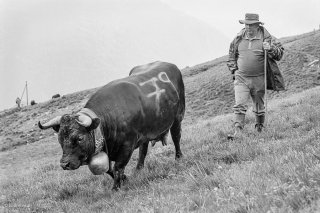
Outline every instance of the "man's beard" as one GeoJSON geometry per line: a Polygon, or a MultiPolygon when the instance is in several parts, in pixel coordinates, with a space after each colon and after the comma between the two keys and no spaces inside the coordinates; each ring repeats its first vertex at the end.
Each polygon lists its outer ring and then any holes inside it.
{"type": "Polygon", "coordinates": [[[250,37],[255,37],[256,33],[255,30],[252,30],[248,29],[247,32],[247,36],[250,37]]]}

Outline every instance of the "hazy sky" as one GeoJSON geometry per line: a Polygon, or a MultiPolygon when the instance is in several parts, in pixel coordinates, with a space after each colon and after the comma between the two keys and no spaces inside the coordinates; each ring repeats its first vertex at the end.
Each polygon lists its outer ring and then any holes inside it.
{"type": "Polygon", "coordinates": [[[237,20],[244,19],[244,13],[258,13],[260,16],[260,21],[264,22],[266,27],[270,33],[279,38],[303,33],[315,29],[319,29],[320,21],[320,0],[268,0],[266,1],[258,0],[182,0],[162,0],[162,1],[179,10],[183,11],[208,23],[225,34],[228,38],[233,38],[242,26],[237,20]]]}

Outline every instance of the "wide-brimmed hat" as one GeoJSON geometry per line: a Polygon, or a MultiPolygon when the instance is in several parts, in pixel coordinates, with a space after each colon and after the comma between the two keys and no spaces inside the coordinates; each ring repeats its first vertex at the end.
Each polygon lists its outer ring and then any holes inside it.
{"type": "Polygon", "coordinates": [[[245,16],[245,20],[240,20],[238,21],[242,24],[251,24],[258,23],[262,25],[264,24],[263,22],[259,21],[259,16],[258,14],[250,13],[246,13],[245,16]]]}

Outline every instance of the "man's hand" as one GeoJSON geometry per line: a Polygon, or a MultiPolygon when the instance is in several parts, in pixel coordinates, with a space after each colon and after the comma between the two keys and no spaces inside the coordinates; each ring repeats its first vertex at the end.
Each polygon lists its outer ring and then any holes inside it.
{"type": "Polygon", "coordinates": [[[235,72],[238,70],[236,69],[235,69],[231,72],[232,76],[232,79],[234,82],[235,78],[235,72]]]}
{"type": "Polygon", "coordinates": [[[263,42],[263,49],[269,51],[267,50],[271,50],[271,46],[269,42],[263,42]]]}

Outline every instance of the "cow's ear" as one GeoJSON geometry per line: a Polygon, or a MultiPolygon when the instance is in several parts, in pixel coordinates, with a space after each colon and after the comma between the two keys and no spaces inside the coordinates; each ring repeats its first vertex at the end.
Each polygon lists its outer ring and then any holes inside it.
{"type": "Polygon", "coordinates": [[[89,132],[90,131],[96,129],[99,125],[101,121],[100,118],[93,118],[92,121],[91,125],[88,127],[89,132]]]}
{"type": "Polygon", "coordinates": [[[59,132],[60,126],[61,125],[57,125],[52,127],[53,128],[55,132],[59,132]]]}

